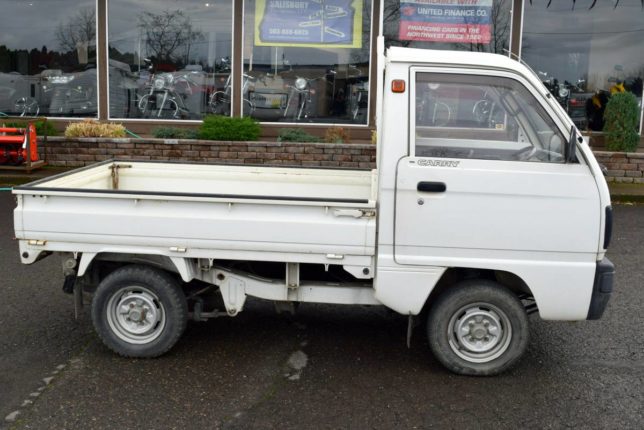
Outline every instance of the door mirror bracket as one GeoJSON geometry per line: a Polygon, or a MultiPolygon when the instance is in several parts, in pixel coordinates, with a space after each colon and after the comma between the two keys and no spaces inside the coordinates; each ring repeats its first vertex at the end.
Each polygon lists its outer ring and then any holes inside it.
{"type": "Polygon", "coordinates": [[[577,138],[576,127],[573,125],[570,130],[570,134],[567,142],[565,148],[565,163],[577,163],[576,150],[576,142],[577,138]]]}

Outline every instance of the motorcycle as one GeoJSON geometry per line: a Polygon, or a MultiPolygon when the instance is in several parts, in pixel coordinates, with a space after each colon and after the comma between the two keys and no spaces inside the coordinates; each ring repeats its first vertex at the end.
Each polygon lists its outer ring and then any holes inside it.
{"type": "MultiPolygon", "coordinates": [[[[231,81],[231,75],[229,75],[222,91],[215,91],[210,95],[208,103],[210,109],[212,113],[220,115],[230,115],[231,109],[232,92],[231,81]]],[[[257,78],[244,73],[243,76],[242,92],[243,106],[243,112],[244,116],[251,116],[255,109],[255,103],[250,100],[249,94],[253,89],[257,78]]]]}
{"type": "Polygon", "coordinates": [[[569,82],[565,81],[562,83],[557,79],[553,77],[548,77],[547,72],[538,71],[538,73],[542,78],[542,82],[546,87],[550,93],[554,96],[558,103],[568,112],[568,105],[572,86],[569,82]]]}
{"type": "Polygon", "coordinates": [[[285,118],[289,118],[297,121],[308,118],[312,115],[311,108],[313,101],[313,95],[317,94],[313,84],[318,81],[327,78],[324,76],[313,78],[307,78],[300,76],[296,76],[293,85],[285,85],[289,92],[283,116],[285,118]]]}
{"type": "MultiPolygon", "coordinates": [[[[150,77],[144,88],[145,94],[138,99],[137,106],[142,117],[146,118],[169,119],[180,119],[188,117],[190,112],[185,103],[185,98],[193,93],[193,88],[197,88],[198,84],[190,77],[191,72],[175,74],[175,73],[164,72],[155,74],[151,73],[150,77]]],[[[152,70],[151,62],[148,70],[152,70]]]]}

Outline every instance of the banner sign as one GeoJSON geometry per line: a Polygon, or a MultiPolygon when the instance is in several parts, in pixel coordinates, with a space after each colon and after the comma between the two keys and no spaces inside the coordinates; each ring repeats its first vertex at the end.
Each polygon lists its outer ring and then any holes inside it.
{"type": "Polygon", "coordinates": [[[400,4],[400,16],[399,39],[403,40],[454,43],[468,43],[489,44],[491,39],[491,17],[493,0],[402,0],[400,4]]]}
{"type": "Polygon", "coordinates": [[[255,46],[321,47],[350,48],[362,48],[362,20],[363,0],[256,0],[255,21],[255,46]]]}

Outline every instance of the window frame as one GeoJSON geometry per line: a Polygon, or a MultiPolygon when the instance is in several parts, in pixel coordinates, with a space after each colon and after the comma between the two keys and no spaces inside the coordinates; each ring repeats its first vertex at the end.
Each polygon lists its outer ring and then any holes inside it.
{"type": "MultiPolygon", "coordinates": [[[[415,98],[417,87],[418,75],[424,73],[461,75],[465,75],[469,77],[482,77],[507,78],[515,81],[529,92],[552,120],[560,133],[566,139],[568,139],[570,132],[568,125],[564,122],[558,113],[548,104],[544,103],[543,96],[536,87],[522,76],[514,72],[504,70],[486,69],[479,69],[475,70],[453,67],[411,66],[409,70],[409,95],[408,99],[409,107],[409,145],[408,150],[411,158],[434,158],[416,155],[416,102],[415,98]]],[[[516,160],[494,160],[504,162],[524,162],[516,160]]],[[[537,163],[538,164],[555,164],[549,162],[537,163]]],[[[470,160],[484,160],[486,159],[473,158],[470,160]]],[[[576,157],[580,159],[584,157],[576,157]]],[[[565,146],[565,139],[563,143],[565,146]]]]}

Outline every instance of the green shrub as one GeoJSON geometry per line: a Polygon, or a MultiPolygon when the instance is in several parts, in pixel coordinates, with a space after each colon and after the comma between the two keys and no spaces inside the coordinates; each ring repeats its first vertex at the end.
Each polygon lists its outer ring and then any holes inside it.
{"type": "Polygon", "coordinates": [[[126,136],[125,127],[120,124],[110,123],[102,123],[89,119],[81,122],[71,123],[66,127],[64,136],[69,137],[102,137],[121,138],[126,136]]]}
{"type": "Polygon", "coordinates": [[[236,118],[212,115],[204,118],[203,123],[200,127],[198,135],[200,139],[211,140],[250,141],[258,140],[261,130],[258,122],[250,117],[236,118]]]}
{"type": "Polygon", "coordinates": [[[182,137],[183,130],[178,128],[172,127],[159,127],[152,130],[152,133],[155,138],[169,139],[182,137]]]}
{"type": "MultiPolygon", "coordinates": [[[[48,136],[55,136],[59,134],[55,127],[53,123],[43,120],[39,120],[35,122],[37,136],[44,136],[45,134],[48,136]]],[[[12,121],[10,122],[2,122],[5,127],[9,127],[24,128],[29,121],[12,121]]]]}
{"type": "Polygon", "coordinates": [[[195,129],[189,129],[174,127],[159,127],[152,130],[154,138],[173,139],[198,139],[198,131],[195,129]]]}
{"type": "Polygon", "coordinates": [[[190,128],[192,129],[185,129],[183,134],[183,138],[186,139],[199,139],[199,131],[198,129],[194,129],[190,128]]]}
{"type": "Polygon", "coordinates": [[[630,92],[613,94],[606,106],[604,117],[604,129],[607,149],[614,151],[618,151],[631,152],[636,150],[639,143],[639,136],[637,131],[639,124],[639,109],[636,97],[630,92]]]}
{"type": "Polygon", "coordinates": [[[301,129],[285,128],[287,129],[280,129],[277,140],[279,142],[319,142],[320,138],[316,136],[312,135],[301,129]]]}

